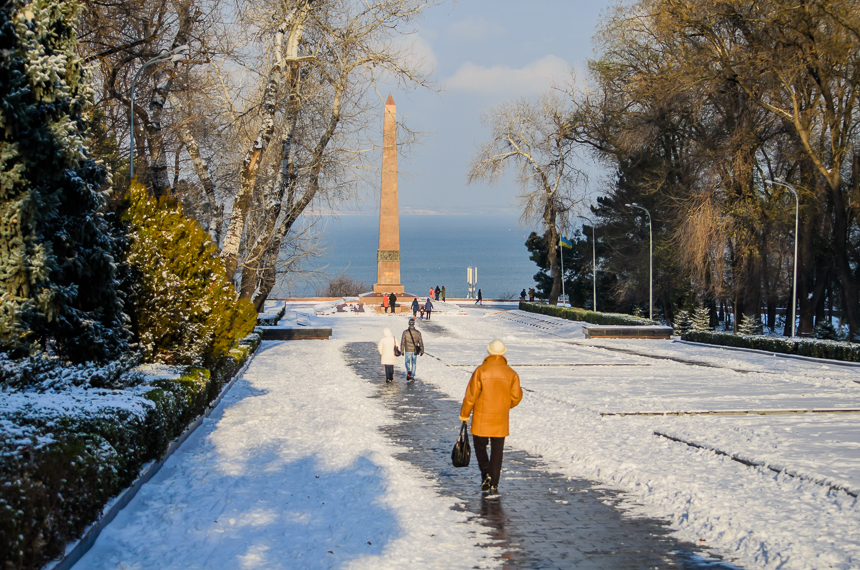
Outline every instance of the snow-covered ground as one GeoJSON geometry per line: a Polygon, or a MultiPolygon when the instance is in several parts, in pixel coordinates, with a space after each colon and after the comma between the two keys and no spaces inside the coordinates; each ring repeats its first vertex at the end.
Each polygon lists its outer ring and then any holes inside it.
{"type": "MultiPolygon", "coordinates": [[[[462,306],[466,316],[435,314],[429,327],[422,322],[428,355],[419,359],[418,377],[459,400],[473,368],[483,360],[487,343],[498,337],[509,346],[508,360],[519,373],[527,396],[512,414],[508,446],[541,455],[552,469],[569,476],[586,477],[626,492],[629,513],[667,518],[680,538],[707,545],[742,566],[761,568],[860,568],[860,508],[854,495],[860,488],[860,414],[624,416],[607,414],[860,408],[860,369],[656,340],[585,340],[577,323],[497,308],[462,306]]],[[[347,314],[314,317],[314,323],[334,328],[332,340],[265,344],[242,379],[237,382],[218,409],[104,532],[78,568],[274,568],[365,567],[370,568],[495,566],[493,550],[475,546],[485,540],[481,528],[450,509],[453,500],[436,495],[433,482],[392,456],[398,452],[377,429],[392,420],[369,383],[359,378],[344,362],[343,349],[347,342],[377,341],[386,325],[399,337],[407,316],[347,314]]]]}

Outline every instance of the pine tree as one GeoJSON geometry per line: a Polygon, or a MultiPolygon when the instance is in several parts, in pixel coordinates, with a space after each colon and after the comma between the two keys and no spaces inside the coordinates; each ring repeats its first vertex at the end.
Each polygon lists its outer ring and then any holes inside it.
{"type": "Polygon", "coordinates": [[[74,54],[77,41],[74,27],[80,8],[80,0],[6,0],[0,8],[0,350],[19,356],[46,347],[73,361],[111,358],[125,349],[127,334],[115,273],[114,244],[103,216],[107,175],[105,169],[88,157],[85,138],[87,113],[91,100],[80,59],[74,54]]]}
{"type": "Polygon", "coordinates": [[[706,331],[711,330],[710,323],[710,311],[701,303],[696,309],[693,314],[691,326],[694,331],[706,331]]]}
{"type": "Polygon", "coordinates": [[[738,332],[743,335],[752,335],[761,334],[761,326],[756,318],[745,315],[743,315],[743,319],[738,327],[738,332]]]}
{"type": "Polygon", "coordinates": [[[678,311],[675,316],[674,327],[674,332],[679,335],[681,335],[690,330],[691,325],[690,320],[689,312],[683,309],[678,311]]]}
{"type": "Polygon", "coordinates": [[[143,185],[135,184],[129,189],[128,200],[129,204],[124,216],[129,226],[130,242],[127,261],[135,277],[131,308],[134,333],[145,359],[170,363],[213,365],[242,338],[251,332],[256,323],[256,311],[248,299],[239,299],[234,287],[228,280],[217,248],[206,231],[194,220],[185,216],[180,204],[168,197],[157,200],[148,195],[143,185]]]}

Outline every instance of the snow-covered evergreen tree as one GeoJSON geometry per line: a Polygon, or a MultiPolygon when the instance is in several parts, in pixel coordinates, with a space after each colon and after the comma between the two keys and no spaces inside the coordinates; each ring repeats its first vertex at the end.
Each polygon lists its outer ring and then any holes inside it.
{"type": "Polygon", "coordinates": [[[127,333],[115,275],[112,240],[101,212],[107,199],[102,189],[108,177],[105,170],[88,157],[85,137],[87,112],[91,99],[80,58],[75,55],[76,38],[75,25],[80,8],[80,0],[5,0],[0,7],[0,349],[19,355],[47,347],[74,361],[109,358],[125,349],[127,333]]]}
{"type": "Polygon", "coordinates": [[[748,335],[757,335],[762,333],[761,325],[756,317],[751,317],[747,315],[743,315],[742,319],[738,327],[739,334],[748,335]]]}
{"type": "Polygon", "coordinates": [[[676,312],[673,327],[675,334],[681,335],[689,331],[691,326],[689,313],[687,310],[681,309],[676,312]]]}
{"type": "Polygon", "coordinates": [[[701,303],[695,310],[692,319],[691,326],[694,331],[706,331],[711,330],[710,321],[710,311],[701,303]]]}

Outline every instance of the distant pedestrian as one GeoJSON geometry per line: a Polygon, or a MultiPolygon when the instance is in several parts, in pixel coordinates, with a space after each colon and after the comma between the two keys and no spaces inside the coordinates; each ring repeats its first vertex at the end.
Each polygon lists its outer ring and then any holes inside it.
{"type": "MultiPolygon", "coordinates": [[[[416,317],[420,307],[419,308],[419,303],[417,297],[415,297],[412,302],[411,307],[413,314],[413,318],[415,318],[416,317]]],[[[423,319],[423,314],[422,317],[423,319]]]]}
{"type": "Polygon", "coordinates": [[[424,306],[424,312],[426,312],[426,320],[430,320],[433,307],[430,297],[429,296],[424,306]]]}
{"type": "Polygon", "coordinates": [[[410,318],[408,322],[408,328],[403,332],[400,345],[401,350],[405,357],[406,375],[407,382],[412,382],[415,378],[417,359],[424,351],[423,339],[420,331],[415,329],[415,318],[410,318]]]}
{"type": "Polygon", "coordinates": [[[431,286],[431,289],[429,291],[429,296],[430,298],[434,298],[435,291],[431,286]]]}
{"type": "Polygon", "coordinates": [[[535,297],[535,292],[534,288],[529,288],[529,298],[530,302],[533,302],[535,297]]]}
{"type": "Polygon", "coordinates": [[[389,306],[390,302],[390,298],[387,294],[383,294],[383,302],[384,312],[387,313],[388,311],[389,306]]]}
{"type": "Polygon", "coordinates": [[[527,294],[525,289],[523,289],[520,294],[520,300],[524,302],[527,294]]]}
{"type": "Polygon", "coordinates": [[[446,300],[446,289],[444,285],[443,285],[441,289],[441,296],[442,302],[445,302],[446,300]]]}
{"type": "Polygon", "coordinates": [[[440,287],[437,285],[435,288],[435,299],[438,300],[440,299],[441,291],[440,287]]]}
{"type": "Polygon", "coordinates": [[[476,306],[478,304],[482,305],[482,293],[481,289],[478,289],[476,303],[475,301],[476,306]]]}
{"type": "Polygon", "coordinates": [[[391,292],[389,296],[389,306],[391,310],[392,313],[396,313],[396,304],[397,298],[394,292],[391,292]]]}
{"type": "Polygon", "coordinates": [[[396,342],[389,328],[383,329],[383,337],[378,344],[378,350],[381,356],[381,363],[384,367],[386,382],[389,383],[393,381],[393,369],[396,362],[396,357],[395,352],[396,342]]]}
{"type": "Polygon", "coordinates": [[[481,475],[481,490],[497,493],[503,457],[504,440],[509,434],[509,411],[521,402],[523,395],[518,374],[509,367],[505,358],[506,348],[502,341],[495,340],[488,345],[487,350],[489,355],[473,373],[469,382],[462,404],[459,419],[464,422],[468,421],[471,413],[472,419],[471,429],[475,453],[481,475]],[[491,447],[491,453],[488,458],[487,449],[488,443],[491,447]]]}

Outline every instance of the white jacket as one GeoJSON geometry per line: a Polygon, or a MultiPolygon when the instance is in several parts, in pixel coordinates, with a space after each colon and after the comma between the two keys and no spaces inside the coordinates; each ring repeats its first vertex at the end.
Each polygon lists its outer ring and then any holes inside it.
{"type": "Polygon", "coordinates": [[[392,365],[396,364],[396,357],[394,351],[394,347],[396,346],[396,342],[389,328],[385,328],[383,332],[383,338],[379,341],[378,348],[381,358],[381,364],[386,365],[392,365]]]}

